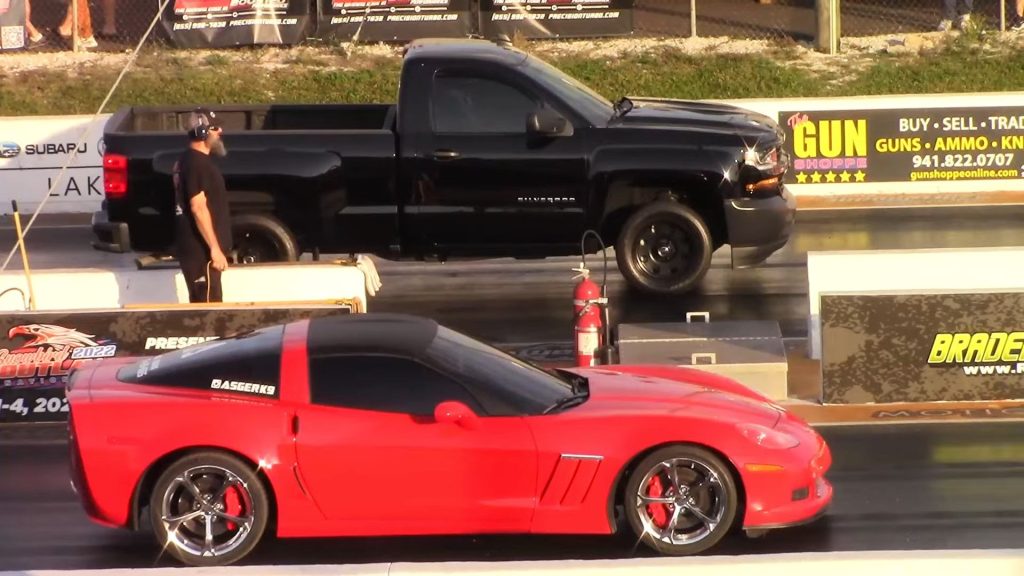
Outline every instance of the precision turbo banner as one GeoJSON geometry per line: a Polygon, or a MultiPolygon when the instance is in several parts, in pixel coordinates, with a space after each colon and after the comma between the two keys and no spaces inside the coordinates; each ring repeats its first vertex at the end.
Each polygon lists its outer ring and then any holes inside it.
{"type": "Polygon", "coordinates": [[[1024,107],[1002,106],[996,107],[811,111],[780,111],[778,119],[787,136],[786,147],[794,162],[784,181],[793,184],[850,184],[870,182],[920,182],[1019,179],[1024,173],[1024,107]]]}
{"type": "Polygon", "coordinates": [[[427,37],[464,37],[474,31],[470,16],[470,0],[318,0],[318,37],[335,40],[349,40],[356,38],[361,41],[380,42],[400,41],[404,42],[427,37]]]}
{"type": "Polygon", "coordinates": [[[161,18],[164,31],[176,46],[182,48],[209,48],[272,44],[286,45],[299,43],[306,38],[311,16],[308,2],[300,0],[172,0],[161,18]]]}
{"type": "Polygon", "coordinates": [[[481,33],[486,37],[492,37],[498,34],[505,34],[511,37],[518,31],[527,38],[553,38],[598,37],[632,34],[633,28],[633,14],[634,0],[480,0],[481,33]]]}
{"type": "Polygon", "coordinates": [[[160,310],[118,310],[87,312],[8,312],[0,314],[0,329],[7,339],[0,335],[0,422],[50,422],[67,420],[68,408],[64,393],[68,378],[73,369],[104,358],[131,356],[150,356],[276,324],[302,319],[351,312],[344,306],[310,306],[291,308],[210,308],[194,307],[160,310]]]}

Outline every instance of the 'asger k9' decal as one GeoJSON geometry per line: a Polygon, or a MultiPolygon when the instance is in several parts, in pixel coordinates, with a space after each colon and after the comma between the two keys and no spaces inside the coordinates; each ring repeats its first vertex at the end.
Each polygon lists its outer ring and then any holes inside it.
{"type": "Polygon", "coordinates": [[[211,383],[211,389],[223,390],[246,393],[276,398],[278,398],[277,386],[255,383],[230,380],[213,379],[211,383]]]}

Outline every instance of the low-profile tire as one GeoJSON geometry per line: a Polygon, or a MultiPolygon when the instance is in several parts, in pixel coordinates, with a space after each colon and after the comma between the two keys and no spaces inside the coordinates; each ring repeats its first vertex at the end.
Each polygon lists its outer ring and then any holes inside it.
{"type": "Polygon", "coordinates": [[[150,519],[157,543],[179,561],[192,566],[222,566],[232,564],[247,556],[260,541],[266,529],[270,511],[267,491],[251,466],[233,456],[219,452],[205,451],[188,455],[174,462],[164,470],[153,487],[149,504],[150,519]]]}
{"type": "Polygon", "coordinates": [[[731,531],[739,511],[739,499],[737,486],[729,467],[717,456],[704,448],[687,445],[676,445],[659,449],[639,462],[629,477],[623,498],[625,514],[635,538],[662,555],[681,556],[697,554],[712,548],[731,531]]]}
{"type": "Polygon", "coordinates": [[[248,264],[271,262],[290,262],[297,261],[301,252],[296,239],[286,225],[272,215],[255,213],[243,213],[232,217],[232,232],[236,262],[248,264]]]}
{"type": "Polygon", "coordinates": [[[660,201],[640,208],[627,219],[616,242],[616,255],[620,271],[631,287],[643,292],[660,295],[679,295],[690,291],[703,278],[710,266],[713,250],[713,238],[705,222],[692,208],[673,201],[660,201]]]}

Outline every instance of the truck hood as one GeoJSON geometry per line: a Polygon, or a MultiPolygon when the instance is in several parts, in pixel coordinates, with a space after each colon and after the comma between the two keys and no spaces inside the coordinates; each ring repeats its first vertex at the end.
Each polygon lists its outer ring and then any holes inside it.
{"type": "Polygon", "coordinates": [[[661,413],[687,411],[698,417],[702,410],[727,411],[738,420],[761,423],[774,427],[785,413],[783,409],[748,388],[731,381],[717,386],[722,377],[707,373],[709,378],[696,377],[691,381],[685,377],[691,371],[670,369],[649,371],[632,369],[618,370],[614,367],[572,370],[588,379],[590,394],[588,401],[574,410],[610,412],[632,411],[650,413],[661,413]]]}
{"type": "Polygon", "coordinates": [[[637,98],[629,97],[634,106],[628,113],[612,122],[608,127],[698,129],[736,133],[757,137],[773,136],[782,139],[784,134],[776,121],[765,115],[729,104],[698,101],[669,99],[637,98]]]}

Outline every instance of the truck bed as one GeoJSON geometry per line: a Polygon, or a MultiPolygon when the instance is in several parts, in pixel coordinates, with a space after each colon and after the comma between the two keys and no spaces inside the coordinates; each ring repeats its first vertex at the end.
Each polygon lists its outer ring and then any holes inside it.
{"type": "MultiPolygon", "coordinates": [[[[297,104],[285,105],[266,105],[220,106],[215,107],[227,133],[270,131],[336,131],[393,130],[396,116],[396,106],[392,104],[308,105],[297,104]]],[[[125,108],[117,112],[107,128],[107,134],[147,133],[151,134],[184,133],[192,106],[172,106],[146,107],[125,108]]]]}

